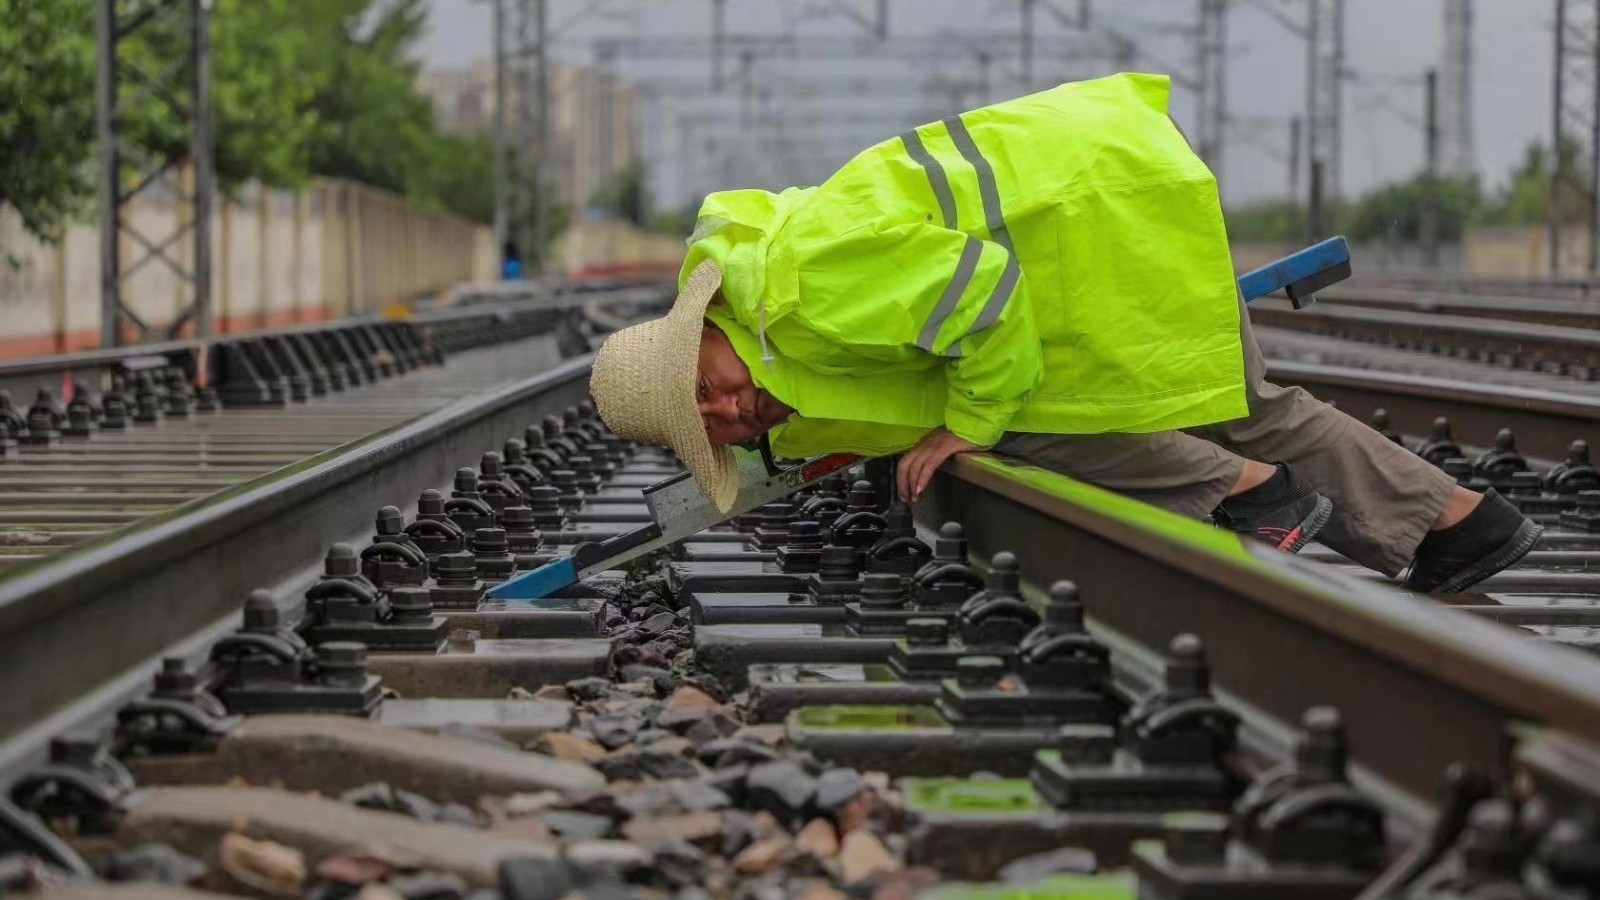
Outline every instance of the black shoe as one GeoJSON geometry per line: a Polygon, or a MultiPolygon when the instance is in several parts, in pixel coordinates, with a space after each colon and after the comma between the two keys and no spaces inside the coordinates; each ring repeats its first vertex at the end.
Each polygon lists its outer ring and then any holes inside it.
{"type": "Polygon", "coordinates": [[[1543,532],[1543,526],[1527,518],[1512,504],[1491,488],[1473,511],[1456,525],[1428,533],[1420,544],[1404,583],[1411,590],[1429,593],[1458,593],[1517,562],[1534,547],[1543,532]]]}
{"type": "Polygon", "coordinates": [[[1330,517],[1333,506],[1332,502],[1294,474],[1286,465],[1279,463],[1274,475],[1260,485],[1226,499],[1212,513],[1213,520],[1221,527],[1263,541],[1276,549],[1291,553],[1298,552],[1320,532],[1330,517]]]}

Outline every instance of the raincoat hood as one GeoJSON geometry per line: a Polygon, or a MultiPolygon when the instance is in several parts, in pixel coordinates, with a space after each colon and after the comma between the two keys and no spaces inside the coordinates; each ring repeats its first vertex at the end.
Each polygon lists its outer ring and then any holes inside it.
{"type": "Polygon", "coordinates": [[[702,205],[679,278],[680,287],[699,263],[711,258],[722,271],[722,294],[735,318],[756,333],[793,311],[799,302],[798,280],[788,252],[773,253],[775,240],[791,216],[817,189],[791,187],[779,193],[756,189],[726,191],[709,194],[702,205]]]}

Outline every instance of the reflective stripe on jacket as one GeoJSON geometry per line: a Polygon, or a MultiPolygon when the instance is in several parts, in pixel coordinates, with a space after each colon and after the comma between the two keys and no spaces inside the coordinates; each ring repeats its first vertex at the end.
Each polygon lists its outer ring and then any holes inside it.
{"type": "Polygon", "coordinates": [[[720,191],[706,199],[683,267],[684,276],[708,256],[723,268],[725,302],[709,310],[761,386],[799,412],[773,432],[775,450],[794,456],[827,451],[894,452],[940,424],[980,446],[992,446],[1006,430],[1054,433],[1149,432],[1214,423],[1246,415],[1236,288],[1214,179],[1168,118],[1166,76],[1124,74],[1075,83],[927,124],[862,152],[816,189],[720,191]]]}

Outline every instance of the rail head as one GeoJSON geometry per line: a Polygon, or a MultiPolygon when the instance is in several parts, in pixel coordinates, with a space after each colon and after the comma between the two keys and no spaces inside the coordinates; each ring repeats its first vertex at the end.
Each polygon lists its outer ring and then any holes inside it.
{"type": "Polygon", "coordinates": [[[1510,730],[1523,723],[1554,727],[1585,739],[1600,740],[1600,660],[1567,648],[1547,646],[1505,627],[1240,540],[1237,536],[1047,471],[978,455],[957,458],[942,470],[920,515],[977,522],[972,546],[976,552],[1016,551],[1026,578],[1037,588],[1063,577],[1079,583],[1090,615],[1100,625],[1156,654],[1178,633],[1196,631],[1211,651],[1218,687],[1287,729],[1310,704],[1333,703],[1345,712],[1354,748],[1378,748],[1368,766],[1380,780],[1415,801],[1427,802],[1447,765],[1460,760],[1503,772],[1510,730]]]}
{"type": "Polygon", "coordinates": [[[475,452],[584,397],[591,357],[583,355],[522,381],[470,395],[410,422],[278,470],[175,509],[145,525],[51,557],[0,582],[0,718],[0,760],[8,740],[140,666],[151,666],[166,647],[236,612],[241,599],[252,589],[279,585],[313,571],[331,543],[368,532],[372,511],[427,484],[444,483],[470,449],[475,452]]]}
{"type": "Polygon", "coordinates": [[[1494,341],[1561,350],[1592,352],[1600,347],[1600,334],[1591,329],[1472,316],[1341,305],[1336,302],[1323,302],[1302,310],[1294,310],[1284,301],[1266,301],[1258,306],[1252,305],[1252,318],[1259,323],[1304,328],[1317,324],[1376,332],[1398,333],[1407,331],[1466,341],[1494,341]]]}

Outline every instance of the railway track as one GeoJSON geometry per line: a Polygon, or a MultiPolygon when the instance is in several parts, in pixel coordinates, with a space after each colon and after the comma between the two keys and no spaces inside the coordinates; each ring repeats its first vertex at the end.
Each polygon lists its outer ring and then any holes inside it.
{"type": "Polygon", "coordinates": [[[1457,888],[1530,877],[1530,896],[1583,896],[1600,775],[1600,662],[1584,651],[1595,597],[1585,489],[1600,487],[1600,473],[1560,462],[1594,428],[1594,401],[1303,364],[1275,363],[1273,377],[1310,386],[1360,416],[1381,405],[1397,435],[1470,483],[1499,485],[1554,526],[1533,561],[1477,595],[1429,600],[1374,583],[1319,547],[1291,559],[1059,477],[985,458],[962,459],[940,472],[913,522],[868,485],[840,482],[709,531],[628,573],[609,573],[562,597],[526,606],[483,602],[483,583],[645,520],[639,489],[674,472],[671,459],[608,437],[584,407],[586,356],[475,394],[367,439],[358,452],[273,471],[187,513],[91,541],[0,583],[0,659],[6,660],[0,759],[20,818],[0,815],[0,851],[24,849],[67,870],[131,871],[160,843],[196,860],[194,883],[220,891],[341,896],[372,880],[403,896],[448,897],[491,886],[514,898],[627,888],[640,896],[835,896],[825,890],[938,891],[935,881],[1056,878],[1042,892],[1153,896],[1435,896],[1448,875],[1457,888]],[[1491,872],[1462,863],[1486,843],[1502,852],[1491,872]],[[1442,414],[1453,434],[1429,435],[1442,414]]]}

